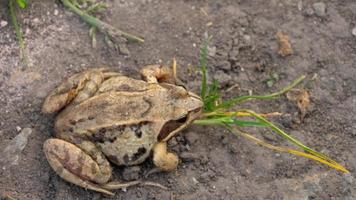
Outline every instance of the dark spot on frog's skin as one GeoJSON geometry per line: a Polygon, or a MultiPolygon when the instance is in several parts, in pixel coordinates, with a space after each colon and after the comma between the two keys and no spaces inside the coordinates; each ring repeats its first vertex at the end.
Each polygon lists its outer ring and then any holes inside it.
{"type": "Polygon", "coordinates": [[[59,147],[57,145],[53,145],[53,149],[56,153],[57,152],[59,151],[59,147]]]}
{"type": "Polygon", "coordinates": [[[131,130],[136,134],[134,135],[138,138],[141,138],[143,134],[142,129],[142,127],[148,124],[150,122],[144,121],[136,125],[132,125],[131,128],[131,130]]]}
{"type": "Polygon", "coordinates": [[[102,134],[106,133],[107,129],[106,131],[106,128],[101,128],[100,130],[99,128],[99,133],[103,133],[102,134]]]}
{"type": "Polygon", "coordinates": [[[129,163],[130,160],[128,155],[126,153],[123,158],[125,164],[126,162],[126,164],[129,163]]]}
{"type": "Polygon", "coordinates": [[[72,119],[70,119],[69,122],[71,125],[76,125],[76,121],[72,119]]]}
{"type": "Polygon", "coordinates": [[[134,88],[127,84],[123,84],[119,86],[116,90],[116,91],[129,92],[143,92],[148,90],[146,89],[140,89],[134,88]]]}
{"type": "Polygon", "coordinates": [[[144,97],[143,100],[148,104],[148,108],[143,112],[142,111],[141,117],[143,117],[147,114],[148,114],[151,109],[153,106],[153,104],[150,100],[150,99],[144,97]]]}
{"type": "Polygon", "coordinates": [[[70,159],[70,155],[69,150],[70,149],[64,148],[64,152],[65,156],[63,161],[64,163],[68,163],[70,159]]]}
{"type": "Polygon", "coordinates": [[[134,135],[138,138],[141,138],[142,137],[142,133],[140,124],[138,125],[136,125],[132,126],[132,131],[136,134],[134,135]]]}
{"type": "Polygon", "coordinates": [[[74,130],[71,126],[68,130],[70,130],[68,131],[73,133],[74,130]]]}
{"type": "Polygon", "coordinates": [[[83,118],[81,119],[79,119],[78,122],[84,122],[86,120],[83,118]]]}
{"type": "Polygon", "coordinates": [[[97,142],[101,143],[105,142],[105,136],[106,130],[105,128],[101,128],[97,133],[93,134],[91,138],[93,142],[97,142]]]}
{"type": "Polygon", "coordinates": [[[124,125],[120,125],[118,126],[117,126],[113,129],[118,132],[123,132],[124,131],[126,126],[124,125]]]}
{"type": "Polygon", "coordinates": [[[138,159],[147,152],[146,148],[142,147],[140,147],[137,152],[133,155],[132,160],[132,161],[136,161],[138,159]]]}
{"type": "Polygon", "coordinates": [[[118,159],[117,156],[109,155],[106,157],[111,161],[117,164],[121,164],[120,163],[118,159]]]}
{"type": "Polygon", "coordinates": [[[91,165],[91,172],[92,174],[96,174],[97,173],[96,166],[93,162],[91,165]]]}
{"type": "Polygon", "coordinates": [[[123,84],[119,86],[118,91],[128,91],[126,92],[132,91],[133,88],[131,87],[127,84],[123,84]]]}
{"type": "Polygon", "coordinates": [[[89,115],[88,120],[92,120],[96,117],[93,116],[90,116],[89,115]]]}

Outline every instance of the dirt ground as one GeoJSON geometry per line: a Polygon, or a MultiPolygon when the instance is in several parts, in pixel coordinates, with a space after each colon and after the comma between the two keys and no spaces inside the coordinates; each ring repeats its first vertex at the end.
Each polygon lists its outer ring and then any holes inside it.
{"type": "MultiPolygon", "coordinates": [[[[110,199],[297,199],[356,199],[356,103],[356,36],[351,34],[356,25],[356,2],[352,0],[326,0],[322,1],[290,0],[228,0],[224,1],[204,0],[185,1],[141,0],[107,1],[111,8],[101,17],[105,21],[122,29],[145,37],[145,44],[128,44],[131,55],[124,56],[107,47],[99,33],[97,49],[92,48],[88,34],[89,27],[56,0],[30,1],[29,9],[19,11],[18,17],[24,31],[29,64],[25,68],[19,61],[19,49],[8,13],[6,0],[0,0],[0,7],[0,142],[2,151],[23,128],[32,128],[32,133],[16,164],[0,169],[0,199],[110,199]],[[206,34],[212,35],[213,39],[209,49],[209,69],[211,76],[221,82],[222,90],[226,97],[230,97],[248,93],[259,94],[270,93],[283,87],[301,75],[307,75],[309,80],[305,86],[310,93],[312,104],[303,121],[298,120],[298,109],[295,103],[288,101],[285,97],[272,101],[247,103],[241,106],[260,112],[283,112],[284,116],[273,119],[276,124],[307,145],[330,156],[350,170],[351,174],[346,175],[306,159],[274,152],[232,135],[221,128],[192,126],[170,142],[170,149],[180,155],[181,161],[176,172],[151,174],[147,179],[169,187],[168,191],[150,187],[134,187],[116,191],[116,196],[110,198],[78,187],[61,180],[50,167],[42,150],[43,142],[52,136],[54,117],[45,116],[40,112],[43,101],[47,94],[66,77],[88,68],[106,66],[135,78],[139,78],[138,72],[142,66],[154,63],[170,64],[174,56],[179,62],[179,75],[191,90],[198,92],[201,76],[196,72],[199,55],[199,48],[206,34]],[[278,30],[288,35],[294,51],[292,55],[284,57],[279,55],[276,34],[278,30]],[[279,79],[269,88],[265,82],[275,73],[279,79]]],[[[143,178],[143,174],[154,167],[150,160],[137,168],[115,168],[114,179],[119,180],[134,178],[143,178]]],[[[284,140],[271,134],[268,130],[252,128],[248,131],[272,144],[287,145],[284,140]]]]}

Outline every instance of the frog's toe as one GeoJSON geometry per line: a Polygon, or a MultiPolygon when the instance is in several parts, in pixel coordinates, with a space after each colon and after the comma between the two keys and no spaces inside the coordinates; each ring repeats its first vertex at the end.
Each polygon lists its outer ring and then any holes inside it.
{"type": "Polygon", "coordinates": [[[164,171],[172,171],[176,169],[178,165],[178,160],[179,162],[178,156],[173,153],[167,152],[167,143],[165,142],[160,142],[155,145],[153,151],[153,160],[155,165],[159,168],[164,171]]]}
{"type": "Polygon", "coordinates": [[[48,139],[44,144],[44,151],[48,161],[50,165],[59,176],[67,181],[82,187],[110,195],[114,195],[109,190],[103,189],[100,185],[106,183],[110,178],[111,174],[103,173],[100,172],[100,168],[96,162],[88,155],[79,148],[72,144],[63,140],[57,139],[48,139]]]}

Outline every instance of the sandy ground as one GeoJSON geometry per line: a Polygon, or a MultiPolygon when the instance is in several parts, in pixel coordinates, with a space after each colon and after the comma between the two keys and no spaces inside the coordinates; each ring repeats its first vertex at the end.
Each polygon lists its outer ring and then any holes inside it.
{"type": "MultiPolygon", "coordinates": [[[[185,1],[141,0],[107,1],[111,6],[102,19],[122,29],[145,37],[145,44],[128,44],[131,55],[124,56],[107,47],[99,33],[97,49],[92,48],[88,34],[89,27],[55,0],[30,1],[30,8],[19,12],[18,16],[24,31],[28,57],[28,66],[24,67],[19,61],[19,50],[8,14],[6,0],[1,0],[0,8],[0,149],[4,149],[24,128],[31,128],[32,132],[24,149],[19,155],[18,163],[0,170],[0,199],[92,199],[296,199],[356,199],[356,186],[354,177],[356,172],[356,36],[351,34],[356,25],[356,3],[352,0],[331,0],[319,1],[291,0],[228,0],[224,1],[204,0],[185,1]],[[283,112],[283,116],[272,120],[279,126],[304,143],[330,156],[348,168],[352,174],[346,175],[311,161],[290,155],[273,152],[230,134],[221,128],[192,126],[170,142],[170,149],[178,153],[182,160],[176,172],[152,174],[148,179],[169,187],[167,191],[149,187],[135,187],[117,191],[115,197],[109,198],[62,181],[49,166],[42,150],[42,143],[53,135],[53,117],[43,116],[40,111],[43,101],[49,91],[70,75],[85,69],[102,66],[109,67],[131,77],[139,78],[138,71],[145,65],[155,63],[169,64],[174,56],[180,62],[179,75],[190,90],[198,92],[201,76],[196,72],[200,46],[206,34],[212,35],[213,39],[209,49],[209,69],[211,76],[221,82],[222,90],[227,98],[247,93],[262,94],[276,91],[301,75],[307,75],[309,80],[305,86],[311,94],[311,105],[303,121],[298,120],[298,109],[295,103],[289,101],[284,97],[274,101],[248,103],[241,106],[260,112],[283,112]],[[279,30],[289,36],[294,53],[285,57],[278,54],[276,34],[279,30]],[[269,88],[265,82],[275,73],[279,79],[269,88]]],[[[137,169],[115,168],[114,179],[121,180],[132,176],[138,178],[153,167],[152,161],[147,161],[137,169]]],[[[285,141],[267,130],[254,128],[248,130],[256,136],[276,145],[288,145],[285,141]]]]}

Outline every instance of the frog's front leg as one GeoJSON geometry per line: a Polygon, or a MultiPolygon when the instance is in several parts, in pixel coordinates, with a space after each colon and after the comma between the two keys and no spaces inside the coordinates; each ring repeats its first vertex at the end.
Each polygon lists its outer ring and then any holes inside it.
{"type": "Polygon", "coordinates": [[[165,142],[160,142],[156,144],[155,145],[153,149],[153,161],[154,163],[160,170],[165,171],[172,171],[176,169],[178,165],[178,157],[176,154],[169,152],[167,152],[167,143],[165,142]]]}
{"type": "Polygon", "coordinates": [[[47,114],[54,113],[58,111],[63,108],[70,103],[75,104],[79,103],[89,98],[94,95],[97,90],[99,86],[104,80],[114,76],[120,75],[115,72],[111,72],[104,68],[100,68],[98,69],[93,69],[82,72],[74,75],[65,81],[50,93],[46,99],[44,103],[42,108],[42,112],[47,114]]]}
{"type": "Polygon", "coordinates": [[[47,139],[44,144],[44,151],[47,159],[50,165],[59,176],[67,181],[82,187],[92,190],[110,195],[114,194],[100,186],[107,183],[111,176],[111,168],[109,163],[99,150],[97,150],[94,144],[82,144],[87,146],[86,148],[91,151],[92,156],[88,154],[80,148],[73,144],[63,140],[59,139],[47,139]]]}
{"type": "Polygon", "coordinates": [[[144,80],[150,83],[162,83],[162,82],[174,84],[176,83],[173,70],[170,69],[161,65],[149,65],[144,67],[143,67],[141,71],[140,72],[144,80]]]}

